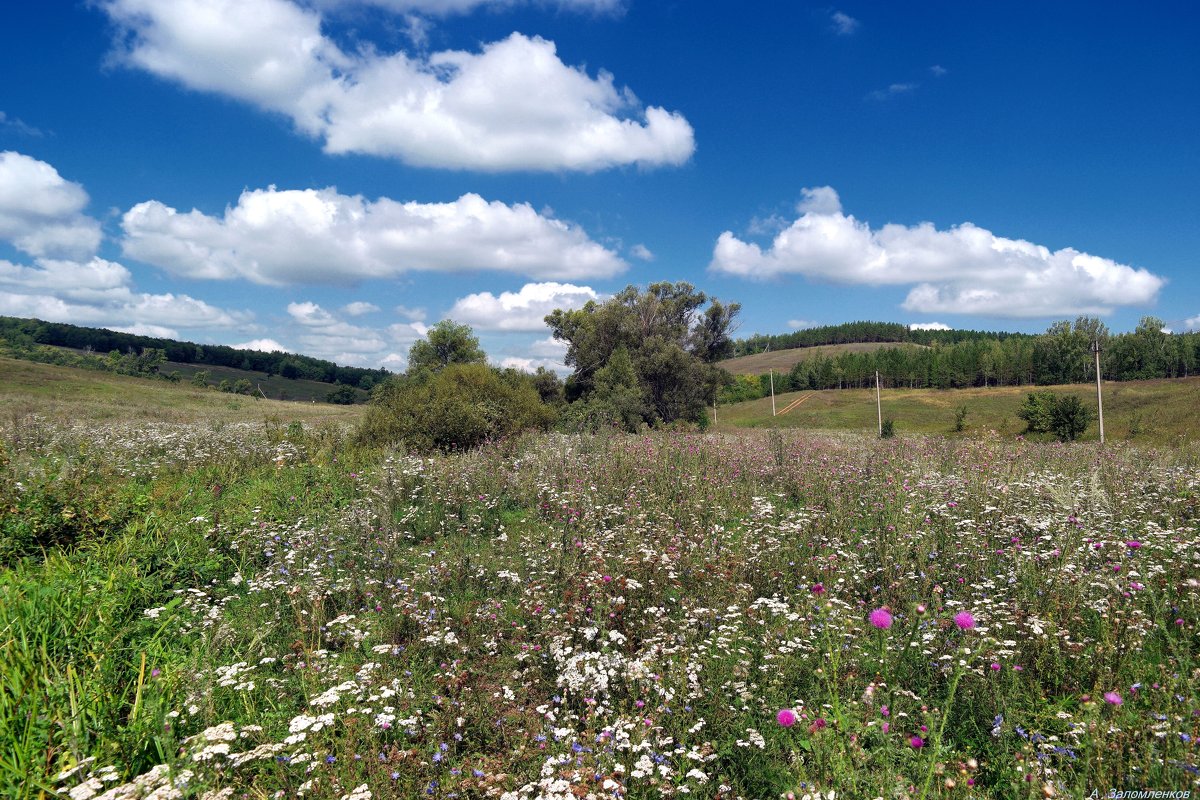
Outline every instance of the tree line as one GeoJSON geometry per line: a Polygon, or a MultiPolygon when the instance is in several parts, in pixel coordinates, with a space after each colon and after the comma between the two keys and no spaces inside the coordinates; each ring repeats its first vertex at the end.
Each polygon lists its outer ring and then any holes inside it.
{"type": "MultiPolygon", "coordinates": [[[[1097,318],[1081,316],[1075,320],[1054,322],[1043,334],[996,334],[972,331],[909,331],[900,325],[867,322],[824,328],[805,338],[814,345],[859,341],[896,342],[896,346],[868,352],[816,356],[797,362],[790,371],[775,374],[775,392],[844,388],[873,387],[877,370],[884,387],[945,388],[1070,384],[1094,380],[1093,342],[1102,348],[1102,375],[1105,380],[1120,381],[1194,376],[1200,359],[1200,333],[1166,333],[1161,319],[1144,317],[1134,331],[1113,335],[1097,318]],[[898,338],[848,338],[852,336],[884,336],[890,333],[898,338]]],[[[769,390],[769,376],[739,375],[720,392],[721,403],[764,397],[769,390]]],[[[744,350],[768,338],[774,351],[782,337],[754,337],[736,344],[744,350]]]]}
{"type": "MultiPolygon", "coordinates": [[[[155,373],[162,362],[224,367],[354,387],[368,390],[391,374],[388,370],[341,366],[329,361],[292,353],[244,350],[222,345],[206,345],[68,324],[0,316],[0,337],[8,354],[15,357],[46,361],[47,355],[37,351],[37,345],[71,348],[85,355],[107,354],[91,358],[103,361],[115,351],[118,359],[128,355],[140,358],[142,354],[161,351],[163,358],[152,365],[136,364],[147,368],[131,374],[155,373]]],[[[72,365],[99,368],[85,358],[86,363],[72,365]]]]}

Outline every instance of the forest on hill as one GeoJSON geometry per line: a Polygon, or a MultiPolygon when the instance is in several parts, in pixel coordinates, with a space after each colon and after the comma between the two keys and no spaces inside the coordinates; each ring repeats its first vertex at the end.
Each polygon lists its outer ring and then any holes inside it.
{"type": "MultiPolygon", "coordinates": [[[[789,371],[774,375],[775,392],[811,389],[860,388],[873,384],[877,370],[884,387],[947,388],[1068,384],[1094,380],[1093,343],[1101,347],[1101,372],[1104,380],[1119,381],[1185,377],[1195,374],[1200,358],[1200,332],[1168,333],[1160,319],[1145,316],[1133,332],[1114,334],[1097,318],[1081,316],[1074,321],[1055,322],[1042,334],[945,330],[911,330],[897,323],[859,322],[809,329],[776,336],[757,335],[735,342],[734,353],[744,355],[784,349],[859,342],[894,342],[899,346],[866,352],[849,352],[832,357],[818,356],[797,362],[789,371]],[[902,347],[901,344],[919,344],[925,347],[902,347]]],[[[721,403],[762,398],[769,390],[770,376],[738,375],[720,392],[721,403]]]]}
{"type": "Polygon", "coordinates": [[[293,353],[246,350],[223,345],[207,345],[68,324],[0,316],[0,344],[7,356],[59,364],[63,355],[44,351],[40,347],[70,348],[92,356],[97,364],[64,364],[129,374],[155,374],[164,362],[237,369],[296,379],[303,379],[369,390],[391,374],[388,370],[341,366],[329,361],[293,353]]]}

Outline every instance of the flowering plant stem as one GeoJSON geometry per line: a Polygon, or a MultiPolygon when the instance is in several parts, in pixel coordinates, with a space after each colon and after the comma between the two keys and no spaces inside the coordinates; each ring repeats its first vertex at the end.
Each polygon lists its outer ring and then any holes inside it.
{"type": "Polygon", "coordinates": [[[952,710],[956,689],[963,671],[961,667],[957,667],[951,679],[945,707],[931,746],[931,758],[920,796],[920,800],[926,798],[930,789],[938,761],[938,756],[946,725],[952,710]]]}

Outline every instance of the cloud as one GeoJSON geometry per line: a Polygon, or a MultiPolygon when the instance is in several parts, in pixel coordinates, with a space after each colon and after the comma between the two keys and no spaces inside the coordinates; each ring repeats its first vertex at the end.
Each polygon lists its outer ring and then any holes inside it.
{"type": "Polygon", "coordinates": [[[108,329],[119,332],[128,333],[134,335],[170,339],[179,339],[179,332],[172,328],[160,325],[138,324],[128,326],[112,327],[108,329]]]}
{"type": "Polygon", "coordinates": [[[854,34],[861,26],[860,21],[848,15],[841,11],[836,11],[831,14],[831,21],[834,32],[842,36],[848,36],[854,34]]]}
{"type": "MultiPolygon", "coordinates": [[[[553,42],[516,33],[474,51],[442,51],[427,55],[385,54],[366,43],[347,53],[323,33],[321,12],[285,0],[99,0],[119,31],[113,56],[119,62],[194,89],[225,95],[289,117],[299,132],[320,140],[328,154],[357,153],[396,158],[415,166],[492,171],[527,170],[590,171],[631,164],[647,167],[685,163],[694,152],[694,132],[684,116],[657,106],[643,106],[628,88],[618,88],[612,75],[601,70],[595,77],[560,60],[553,42]]],[[[420,3],[442,9],[447,3],[420,3]]]]}
{"type": "Polygon", "coordinates": [[[136,292],[130,286],[130,273],[122,265],[98,258],[85,262],[38,259],[33,266],[18,265],[0,259],[0,314],[84,325],[98,325],[115,329],[155,326],[173,331],[190,328],[215,329],[237,329],[246,327],[253,318],[249,313],[225,310],[186,295],[173,293],[155,294],[136,292]]]}
{"type": "Polygon", "coordinates": [[[1182,326],[1185,331],[1196,331],[1200,330],[1200,314],[1183,321],[1182,326]]]}
{"type": "Polygon", "coordinates": [[[395,314],[411,321],[422,322],[427,318],[427,313],[424,308],[416,307],[412,308],[402,305],[398,305],[393,308],[395,314]]]}
{"type": "MultiPolygon", "coordinates": [[[[927,222],[911,226],[887,224],[876,230],[828,202],[832,199],[826,191],[824,210],[806,210],[764,250],[759,244],[743,241],[727,230],[715,243],[711,271],[753,279],[767,279],[794,273],[828,283],[856,285],[912,285],[902,308],[917,313],[974,314],[993,317],[1040,317],[1069,314],[1106,314],[1119,306],[1151,304],[1166,281],[1151,272],[1069,248],[1054,251],[1028,241],[1004,238],[969,222],[942,231],[927,222]]],[[[806,190],[805,198],[815,197],[818,190],[806,190]]]]}
{"type": "Polygon", "coordinates": [[[0,111],[0,128],[14,132],[18,134],[35,138],[42,138],[45,134],[40,130],[35,127],[29,125],[20,119],[8,116],[5,112],[0,111]]]}
{"type": "Polygon", "coordinates": [[[942,66],[935,64],[930,67],[931,74],[937,77],[941,77],[947,74],[948,70],[942,66]]]}
{"type": "Polygon", "coordinates": [[[632,246],[630,250],[630,255],[640,260],[648,262],[653,261],[655,257],[654,253],[647,248],[644,244],[639,243],[632,246]]]}
{"type": "Polygon", "coordinates": [[[359,316],[380,311],[381,309],[373,303],[362,301],[356,301],[343,306],[341,310],[346,314],[353,317],[359,316]]]}
{"type": "Polygon", "coordinates": [[[411,270],[454,272],[472,270],[504,271],[539,278],[571,279],[613,276],[626,268],[626,263],[613,252],[592,241],[580,227],[536,213],[528,204],[505,205],[469,193],[450,203],[402,203],[384,197],[371,203],[360,195],[341,195],[335,189],[279,190],[271,188],[243,192],[236,205],[217,218],[198,211],[182,212],[153,200],[136,205],[124,214],[122,247],[125,255],[189,278],[229,279],[240,278],[267,285],[299,283],[352,284],[362,279],[392,277],[411,270]]]}
{"type": "Polygon", "coordinates": [[[919,88],[920,84],[915,82],[904,82],[902,83],[892,83],[886,89],[874,90],[867,95],[867,99],[877,101],[881,101],[898,96],[909,94],[919,88]]]}
{"type": "Polygon", "coordinates": [[[517,292],[503,292],[498,296],[485,292],[475,293],[459,299],[447,313],[448,318],[484,330],[521,331],[545,330],[544,317],[556,309],[574,309],[599,298],[598,293],[589,287],[551,282],[526,284],[517,292]]]}
{"type": "Polygon", "coordinates": [[[230,345],[233,349],[251,350],[270,353],[271,352],[288,352],[288,348],[272,338],[260,338],[244,342],[230,345]]]}
{"type": "Polygon", "coordinates": [[[536,373],[539,368],[544,368],[562,375],[572,372],[566,365],[553,359],[543,358],[534,358],[514,356],[509,356],[501,359],[499,366],[503,368],[510,368],[529,373],[536,373]]]}
{"type": "Polygon", "coordinates": [[[792,319],[787,321],[788,327],[794,330],[800,330],[810,328],[817,327],[820,323],[814,321],[802,319],[792,319]]]}
{"type": "Polygon", "coordinates": [[[13,151],[0,152],[0,237],[30,255],[67,258],[86,259],[95,254],[100,244],[102,236],[99,222],[81,213],[90,200],[80,184],[66,180],[50,164],[13,151]]]}
{"type": "Polygon", "coordinates": [[[539,339],[529,346],[528,351],[533,356],[552,358],[562,362],[569,348],[569,343],[550,336],[544,339],[539,339]]]}
{"type": "Polygon", "coordinates": [[[908,326],[910,330],[937,331],[943,331],[952,330],[952,327],[946,324],[939,322],[931,322],[927,323],[912,323],[908,326]]]}
{"type": "Polygon", "coordinates": [[[381,367],[396,371],[402,371],[406,362],[405,356],[395,350],[406,351],[413,342],[427,334],[429,328],[420,322],[398,323],[382,328],[371,327],[348,322],[336,314],[311,301],[289,303],[286,308],[290,322],[286,329],[289,334],[288,341],[296,341],[297,348],[280,348],[293,352],[298,352],[346,365],[381,367]]]}

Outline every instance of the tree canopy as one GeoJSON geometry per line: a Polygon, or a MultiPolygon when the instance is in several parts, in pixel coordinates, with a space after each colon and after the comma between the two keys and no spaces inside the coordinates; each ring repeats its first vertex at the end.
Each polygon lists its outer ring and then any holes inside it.
{"type": "Polygon", "coordinates": [[[453,364],[486,363],[486,355],[480,346],[479,340],[468,325],[456,323],[452,320],[442,320],[429,330],[425,339],[418,340],[411,346],[408,361],[408,372],[411,376],[423,370],[437,372],[453,364]]]}
{"type": "Polygon", "coordinates": [[[565,386],[566,400],[582,402],[590,411],[632,431],[641,425],[682,421],[705,423],[704,409],[730,376],[714,363],[734,353],[731,334],[740,306],[712,299],[685,282],[651,284],[644,292],[631,285],[602,304],[592,301],[577,310],[556,310],[545,318],[555,338],[568,344],[566,364],[574,369],[565,386]]]}

